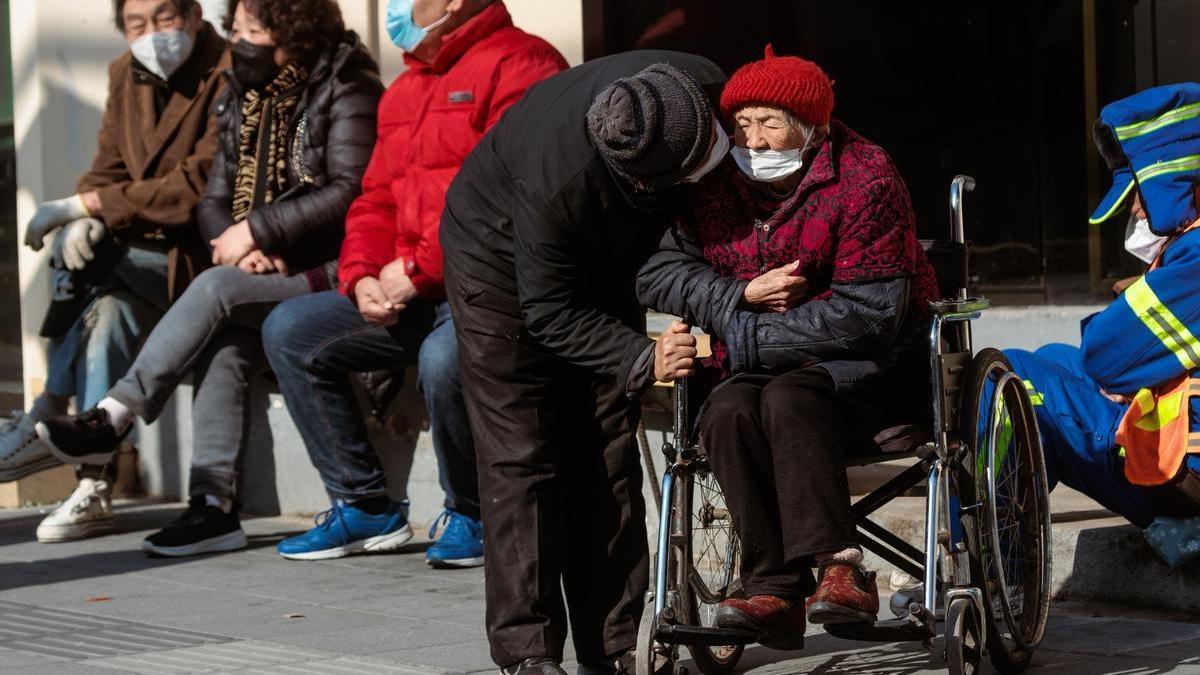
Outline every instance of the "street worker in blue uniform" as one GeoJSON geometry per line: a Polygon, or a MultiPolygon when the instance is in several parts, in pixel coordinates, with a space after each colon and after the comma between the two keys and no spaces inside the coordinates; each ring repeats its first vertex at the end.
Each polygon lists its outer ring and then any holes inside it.
{"type": "Polygon", "coordinates": [[[1037,414],[1051,487],[1059,481],[1082,492],[1143,529],[1159,519],[1188,519],[1200,515],[1200,372],[1200,84],[1186,83],[1154,88],[1105,106],[1094,128],[1095,141],[1115,180],[1091,219],[1092,224],[1104,223],[1129,204],[1131,213],[1125,244],[1128,251],[1150,265],[1148,271],[1123,287],[1112,305],[1082,321],[1081,348],[1053,343],[1032,353],[1013,349],[1005,352],[1029,391],[1037,414]]]}

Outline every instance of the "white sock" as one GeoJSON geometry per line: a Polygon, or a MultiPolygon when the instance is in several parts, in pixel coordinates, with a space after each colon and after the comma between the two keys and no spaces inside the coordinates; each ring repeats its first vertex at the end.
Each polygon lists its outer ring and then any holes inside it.
{"type": "Polygon", "coordinates": [[[815,558],[819,564],[828,560],[833,560],[853,565],[861,569],[863,566],[864,555],[860,548],[847,548],[840,551],[816,555],[815,558]]]}
{"type": "Polygon", "coordinates": [[[204,494],[206,505],[210,506],[214,506],[221,509],[224,513],[228,514],[231,512],[233,503],[231,499],[204,494]]]}
{"type": "Polygon", "coordinates": [[[116,400],[110,397],[106,397],[97,404],[97,407],[108,412],[113,427],[118,435],[122,435],[129,429],[133,422],[135,417],[133,413],[128,407],[116,400]]]}

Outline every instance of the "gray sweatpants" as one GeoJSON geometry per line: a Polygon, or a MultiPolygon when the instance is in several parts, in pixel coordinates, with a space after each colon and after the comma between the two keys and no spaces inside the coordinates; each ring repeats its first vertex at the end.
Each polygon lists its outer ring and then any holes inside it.
{"type": "Polygon", "coordinates": [[[305,276],[250,275],[235,267],[223,266],[204,271],[173,304],[148,337],[130,369],[108,393],[148,423],[157,419],[174,390],[189,372],[194,373],[193,426],[193,457],[190,475],[190,496],[207,495],[235,498],[239,461],[248,431],[248,386],[252,376],[268,368],[259,332],[268,314],[280,302],[310,292],[305,276]]]}

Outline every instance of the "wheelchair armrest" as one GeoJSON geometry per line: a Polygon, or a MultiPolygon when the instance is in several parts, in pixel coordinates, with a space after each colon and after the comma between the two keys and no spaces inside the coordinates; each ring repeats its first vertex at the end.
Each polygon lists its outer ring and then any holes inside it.
{"type": "Polygon", "coordinates": [[[942,300],[930,302],[931,309],[934,314],[942,317],[946,321],[950,322],[967,320],[979,318],[981,313],[990,308],[990,301],[985,298],[969,298],[965,300],[942,300]]]}

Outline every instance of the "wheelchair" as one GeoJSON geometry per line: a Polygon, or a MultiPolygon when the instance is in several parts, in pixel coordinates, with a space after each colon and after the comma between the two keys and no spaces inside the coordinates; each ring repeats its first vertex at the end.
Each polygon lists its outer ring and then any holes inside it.
{"type": "MultiPolygon", "coordinates": [[[[933,639],[941,634],[945,664],[952,675],[977,672],[985,655],[1005,675],[1025,670],[1042,638],[1050,603],[1051,555],[1049,492],[1037,424],[1028,391],[1000,351],[988,348],[973,354],[970,322],[991,306],[986,299],[967,297],[967,252],[963,222],[963,195],[975,188],[973,178],[959,175],[952,181],[950,195],[952,240],[922,241],[937,274],[943,300],[933,303],[929,334],[933,420],[887,430],[876,436],[874,446],[850,453],[847,466],[863,466],[905,457],[915,462],[851,506],[862,546],[924,584],[892,597],[892,618],[860,623],[824,625],[825,632],[843,639],[886,642],[917,641],[932,649],[933,639]],[[924,481],[926,500],[923,551],[872,521],[870,516],[895,498],[916,489],[924,481]]],[[[706,675],[723,675],[734,670],[746,646],[758,641],[754,633],[717,627],[713,618],[720,601],[739,596],[739,544],[717,480],[690,434],[688,387],[682,380],[673,385],[674,434],[662,448],[667,462],[658,496],[659,529],[652,584],[638,630],[637,675],[685,675],[680,648],[686,646],[696,667],[706,675]]]]}

